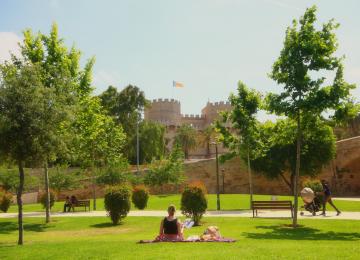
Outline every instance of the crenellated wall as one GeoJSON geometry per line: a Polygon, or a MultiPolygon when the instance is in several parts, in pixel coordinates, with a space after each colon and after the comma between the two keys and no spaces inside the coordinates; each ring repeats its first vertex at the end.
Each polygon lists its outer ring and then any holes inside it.
{"type": "Polygon", "coordinates": [[[177,126],[181,125],[181,106],[179,101],[172,99],[156,99],[151,102],[150,108],[145,109],[144,114],[146,120],[155,121],[163,124],[167,126],[174,125],[172,126],[177,126]]]}

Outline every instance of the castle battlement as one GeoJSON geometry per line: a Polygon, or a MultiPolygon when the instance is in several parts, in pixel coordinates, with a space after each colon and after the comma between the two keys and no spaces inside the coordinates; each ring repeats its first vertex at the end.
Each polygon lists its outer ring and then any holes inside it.
{"type": "Polygon", "coordinates": [[[225,101],[220,101],[218,102],[209,102],[208,101],[207,106],[218,107],[225,106],[229,106],[231,105],[229,101],[223,102],[225,101]]]}
{"type": "Polygon", "coordinates": [[[152,104],[157,103],[155,104],[161,103],[176,104],[180,104],[180,101],[174,99],[170,99],[166,98],[164,99],[160,98],[158,99],[154,99],[152,100],[152,104]]]}
{"type": "Polygon", "coordinates": [[[185,124],[190,124],[195,128],[200,130],[205,128],[212,123],[218,118],[220,111],[228,111],[231,107],[230,103],[222,101],[212,103],[208,102],[204,108],[202,109],[201,114],[181,114],[181,106],[180,101],[173,99],[165,98],[153,99],[151,106],[145,109],[144,115],[146,120],[155,121],[163,124],[167,126],[179,126],[185,124]]]}
{"type": "Polygon", "coordinates": [[[181,117],[183,119],[202,119],[206,117],[203,115],[195,114],[197,115],[191,114],[182,114],[181,117]]]}

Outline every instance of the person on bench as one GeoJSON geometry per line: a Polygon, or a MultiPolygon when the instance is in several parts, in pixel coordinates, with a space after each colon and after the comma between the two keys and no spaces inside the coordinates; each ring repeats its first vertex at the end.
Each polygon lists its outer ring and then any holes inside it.
{"type": "Polygon", "coordinates": [[[159,236],[154,240],[161,241],[179,241],[184,240],[183,235],[183,227],[181,223],[175,216],[175,214],[176,210],[174,205],[170,205],[168,208],[168,216],[164,218],[161,222],[159,236]]]}
{"type": "Polygon", "coordinates": [[[71,206],[74,212],[74,207],[77,203],[78,201],[75,195],[72,195],[71,198],[70,202],[71,200],[71,206]]]}
{"type": "Polygon", "coordinates": [[[63,212],[70,212],[71,206],[71,201],[69,196],[67,196],[65,201],[64,206],[63,212]],[[69,210],[66,210],[67,209],[69,210]]]}

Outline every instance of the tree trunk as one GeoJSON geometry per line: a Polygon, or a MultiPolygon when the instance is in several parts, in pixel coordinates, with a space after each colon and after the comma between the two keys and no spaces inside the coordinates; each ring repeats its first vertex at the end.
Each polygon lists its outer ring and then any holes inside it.
{"type": "Polygon", "coordinates": [[[295,183],[296,172],[291,172],[290,176],[291,190],[291,195],[294,196],[295,194],[295,189],[294,191],[295,183]]]}
{"type": "Polygon", "coordinates": [[[91,169],[92,175],[92,180],[93,196],[93,210],[96,211],[96,190],[95,175],[94,168],[91,169]]]}
{"type": "Polygon", "coordinates": [[[49,181],[48,169],[48,165],[47,161],[45,161],[44,166],[44,172],[45,184],[46,202],[46,223],[49,223],[50,221],[50,198],[49,181]]]}
{"type": "Polygon", "coordinates": [[[297,118],[297,142],[296,161],[296,165],[294,183],[294,208],[293,227],[296,228],[297,226],[297,221],[298,203],[298,186],[300,171],[300,162],[301,142],[301,135],[302,137],[301,128],[301,121],[300,117],[301,113],[299,108],[297,118]]]}
{"type": "Polygon", "coordinates": [[[248,146],[247,151],[248,170],[249,180],[249,184],[250,200],[250,206],[252,205],[253,197],[253,192],[252,181],[252,177],[250,161],[249,147],[248,146]]]}
{"type": "Polygon", "coordinates": [[[23,211],[22,194],[24,187],[24,173],[23,162],[21,161],[18,162],[19,174],[19,184],[17,192],[17,196],[18,212],[18,245],[23,245],[23,211]]]}

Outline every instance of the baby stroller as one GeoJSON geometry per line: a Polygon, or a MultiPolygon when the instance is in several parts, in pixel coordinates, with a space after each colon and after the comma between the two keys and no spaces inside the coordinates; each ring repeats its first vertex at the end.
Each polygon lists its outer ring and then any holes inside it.
{"type": "MultiPolygon", "coordinates": [[[[310,188],[305,187],[300,193],[302,199],[304,203],[304,204],[303,208],[308,211],[314,216],[316,215],[316,212],[320,211],[322,207],[321,200],[316,195],[314,191],[310,188]]],[[[302,215],[305,213],[301,212],[299,213],[302,215]]]]}

